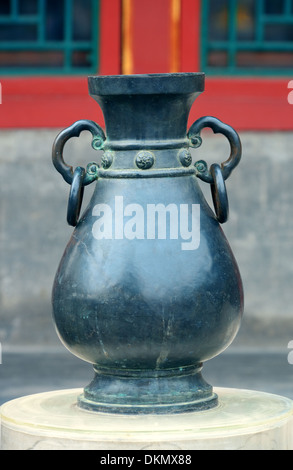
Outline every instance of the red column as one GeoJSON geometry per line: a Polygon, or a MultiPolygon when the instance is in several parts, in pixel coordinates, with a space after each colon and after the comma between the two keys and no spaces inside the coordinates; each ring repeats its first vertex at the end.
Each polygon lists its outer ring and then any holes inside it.
{"type": "Polygon", "coordinates": [[[201,25],[201,0],[181,0],[181,16],[180,33],[181,37],[180,44],[180,54],[181,62],[180,71],[185,72],[200,72],[200,49],[201,25]]]}
{"type": "Polygon", "coordinates": [[[181,0],[122,0],[122,21],[123,25],[122,52],[122,67],[123,73],[167,73],[171,71],[180,71],[175,69],[180,67],[178,54],[180,54],[180,14],[181,0]]]}

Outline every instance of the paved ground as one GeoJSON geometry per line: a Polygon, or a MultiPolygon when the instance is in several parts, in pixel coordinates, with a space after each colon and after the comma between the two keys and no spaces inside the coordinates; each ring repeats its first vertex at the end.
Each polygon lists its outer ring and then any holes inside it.
{"type": "MultiPolygon", "coordinates": [[[[60,389],[82,387],[90,382],[93,376],[92,366],[76,358],[64,349],[56,352],[48,351],[3,353],[0,369],[0,405],[9,400],[29,394],[60,389]]],[[[234,351],[228,349],[225,353],[206,363],[204,367],[204,378],[214,386],[221,387],[241,388],[257,390],[282,395],[293,399],[293,366],[288,361],[288,350],[275,352],[253,351],[234,351]]]]}

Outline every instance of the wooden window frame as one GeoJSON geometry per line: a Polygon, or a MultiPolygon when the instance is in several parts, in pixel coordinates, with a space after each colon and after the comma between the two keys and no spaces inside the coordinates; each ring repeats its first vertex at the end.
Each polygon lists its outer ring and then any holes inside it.
{"type": "MultiPolygon", "coordinates": [[[[293,106],[289,104],[288,99],[289,92],[288,86],[293,77],[287,76],[278,76],[273,74],[269,76],[228,76],[206,75],[206,81],[205,92],[198,98],[193,107],[190,117],[192,121],[202,115],[213,115],[233,126],[236,130],[255,131],[288,131],[293,129],[293,106]]],[[[181,70],[186,72],[201,69],[201,46],[200,42],[201,34],[201,4],[201,0],[182,0],[181,30],[182,34],[181,41],[181,70]]]]}
{"type": "MultiPolygon", "coordinates": [[[[97,121],[103,126],[103,117],[100,108],[88,95],[87,76],[38,76],[0,76],[1,91],[0,108],[0,129],[19,128],[62,128],[71,124],[76,120],[84,118],[97,121]]],[[[119,74],[121,70],[120,48],[121,12],[120,0],[100,0],[100,29],[99,74],[119,74]]]]}
{"type": "MultiPolygon", "coordinates": [[[[46,27],[46,9],[49,4],[44,0],[37,0],[37,11],[31,14],[22,14],[20,4],[17,0],[10,4],[11,11],[5,14],[0,14],[0,27],[9,32],[14,27],[21,28],[23,35],[28,27],[33,33],[33,39],[12,39],[1,40],[0,47],[1,59],[9,63],[1,69],[1,74],[6,75],[30,75],[35,74],[46,75],[74,75],[91,73],[98,69],[98,61],[99,39],[96,25],[99,14],[99,0],[90,0],[91,11],[89,17],[91,32],[90,38],[85,39],[75,39],[74,16],[74,5],[73,0],[64,0],[64,13],[61,18],[59,34],[63,37],[55,38],[51,34],[49,39],[46,27]],[[87,64],[77,65],[74,60],[74,54],[84,54],[87,64]],[[17,65],[17,61],[24,61],[22,66],[17,65]]],[[[60,20],[56,11],[54,17],[60,20]]]]}

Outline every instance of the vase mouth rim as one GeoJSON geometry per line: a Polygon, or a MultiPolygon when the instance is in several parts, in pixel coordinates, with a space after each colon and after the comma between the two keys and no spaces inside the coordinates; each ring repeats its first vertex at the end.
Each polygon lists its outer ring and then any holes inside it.
{"type": "Polygon", "coordinates": [[[180,72],[178,73],[154,73],[146,74],[112,75],[97,75],[88,77],[88,85],[90,95],[95,95],[100,96],[105,95],[138,94],[181,94],[200,93],[204,91],[205,73],[201,72],[180,72]]]}

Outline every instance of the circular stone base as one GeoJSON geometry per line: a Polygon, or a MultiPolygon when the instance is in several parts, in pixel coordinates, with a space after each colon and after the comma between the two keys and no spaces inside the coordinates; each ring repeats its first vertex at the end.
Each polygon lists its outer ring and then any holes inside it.
{"type": "Polygon", "coordinates": [[[120,415],[85,411],[77,407],[77,399],[83,390],[77,389],[51,392],[32,395],[7,402],[1,408],[1,450],[8,450],[129,450],[255,450],[293,450],[293,401],[280,396],[255,391],[215,388],[219,401],[218,406],[210,410],[187,413],[159,415],[120,415]]]}

